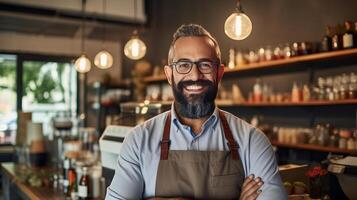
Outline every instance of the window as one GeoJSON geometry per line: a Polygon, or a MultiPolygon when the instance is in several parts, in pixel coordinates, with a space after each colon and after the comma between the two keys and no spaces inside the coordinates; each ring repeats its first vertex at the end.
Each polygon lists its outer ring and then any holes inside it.
{"type": "Polygon", "coordinates": [[[16,55],[0,54],[0,114],[0,143],[14,143],[15,135],[17,127],[17,122],[16,101],[17,97],[16,88],[16,59],[17,59],[16,55]]]}
{"type": "Polygon", "coordinates": [[[51,119],[54,117],[59,115],[64,116],[75,116],[77,108],[76,104],[77,98],[77,86],[76,88],[77,75],[74,67],[71,63],[67,62],[37,61],[29,60],[23,60],[23,87],[22,106],[22,110],[26,112],[32,112],[32,119],[36,122],[42,122],[43,124],[44,133],[47,134],[52,131],[51,124],[51,119]]]}
{"type": "Polygon", "coordinates": [[[78,94],[77,89],[77,73],[72,63],[72,58],[64,57],[43,56],[22,54],[0,54],[0,143],[15,143],[17,124],[17,110],[28,112],[32,112],[32,120],[35,122],[42,122],[44,134],[47,135],[53,131],[51,121],[56,116],[74,117],[77,113],[77,98],[78,94]]]}

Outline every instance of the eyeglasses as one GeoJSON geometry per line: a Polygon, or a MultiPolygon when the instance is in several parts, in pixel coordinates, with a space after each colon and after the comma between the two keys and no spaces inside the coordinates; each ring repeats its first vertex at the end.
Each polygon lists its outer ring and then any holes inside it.
{"type": "Polygon", "coordinates": [[[187,60],[183,61],[180,61],[171,63],[170,66],[174,66],[178,74],[187,74],[191,71],[194,64],[197,66],[199,71],[203,74],[207,74],[212,72],[215,66],[216,68],[218,64],[218,62],[212,61],[198,61],[194,62],[192,61],[187,60]]]}

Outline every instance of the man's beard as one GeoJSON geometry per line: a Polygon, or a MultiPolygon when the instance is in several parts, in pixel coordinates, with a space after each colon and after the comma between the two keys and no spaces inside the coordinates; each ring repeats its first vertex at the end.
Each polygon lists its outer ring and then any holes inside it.
{"type": "Polygon", "coordinates": [[[206,117],[212,114],[215,108],[215,99],[217,94],[217,90],[218,86],[212,82],[208,80],[188,81],[180,81],[177,85],[172,77],[173,84],[172,88],[175,99],[175,104],[176,112],[181,116],[186,118],[195,119],[206,117]],[[186,97],[183,90],[185,86],[193,85],[194,84],[199,86],[208,87],[206,91],[201,94],[190,94],[186,97]]]}

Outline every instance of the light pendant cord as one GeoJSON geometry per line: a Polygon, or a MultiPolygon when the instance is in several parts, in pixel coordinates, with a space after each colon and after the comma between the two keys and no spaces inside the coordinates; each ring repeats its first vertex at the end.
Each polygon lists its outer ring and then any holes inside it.
{"type": "Polygon", "coordinates": [[[85,39],[84,41],[85,33],[85,10],[86,0],[82,0],[82,28],[81,43],[81,49],[82,53],[84,53],[85,39]]]}
{"type": "MultiPolygon", "coordinates": [[[[106,24],[104,21],[103,30],[103,38],[102,45],[104,49],[105,46],[105,42],[107,38],[106,31],[106,24]]],[[[106,8],[107,4],[106,0],[103,0],[103,16],[105,20],[106,18],[106,8]]]]}
{"type": "Polygon", "coordinates": [[[243,13],[242,5],[241,4],[241,0],[237,0],[236,7],[237,12],[242,13],[243,13]]]}

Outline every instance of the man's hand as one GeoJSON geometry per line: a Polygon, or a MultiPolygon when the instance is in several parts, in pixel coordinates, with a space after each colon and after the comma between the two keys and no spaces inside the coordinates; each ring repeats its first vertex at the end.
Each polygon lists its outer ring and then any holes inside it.
{"type": "Polygon", "coordinates": [[[261,190],[260,189],[263,184],[263,182],[260,177],[254,178],[254,175],[249,175],[245,180],[243,184],[241,193],[240,198],[240,200],[254,200],[258,197],[261,192],[261,190]]]}

